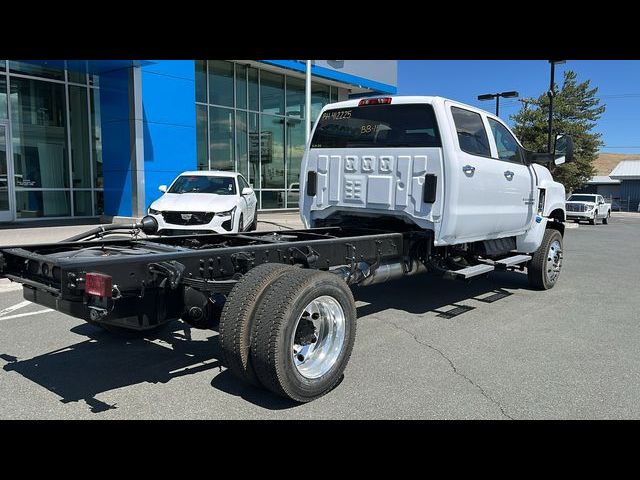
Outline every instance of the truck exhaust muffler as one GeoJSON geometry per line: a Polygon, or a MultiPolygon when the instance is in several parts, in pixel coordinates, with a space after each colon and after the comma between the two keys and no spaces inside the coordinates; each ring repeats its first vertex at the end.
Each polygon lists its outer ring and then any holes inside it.
{"type": "Polygon", "coordinates": [[[342,266],[329,270],[329,272],[339,275],[350,285],[367,286],[386,282],[398,279],[403,277],[428,272],[423,263],[413,259],[403,261],[382,263],[374,268],[366,262],[358,262],[354,271],[348,266],[342,266]]]}

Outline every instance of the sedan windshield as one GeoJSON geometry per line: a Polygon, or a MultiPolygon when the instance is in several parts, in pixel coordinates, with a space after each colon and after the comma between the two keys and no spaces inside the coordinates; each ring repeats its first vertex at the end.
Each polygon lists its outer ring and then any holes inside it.
{"type": "Polygon", "coordinates": [[[184,193],[202,193],[224,195],[236,195],[235,182],[233,177],[206,176],[198,175],[185,175],[179,177],[174,183],[168,192],[169,193],[183,194],[184,193]]]}
{"type": "Polygon", "coordinates": [[[595,202],[595,196],[589,195],[571,195],[568,200],[569,201],[590,202],[595,202]]]}

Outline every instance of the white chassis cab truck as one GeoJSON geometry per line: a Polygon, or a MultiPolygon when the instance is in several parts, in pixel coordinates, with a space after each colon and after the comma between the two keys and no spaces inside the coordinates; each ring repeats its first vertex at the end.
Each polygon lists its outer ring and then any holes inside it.
{"type": "Polygon", "coordinates": [[[448,279],[468,279],[497,270],[526,270],[532,287],[543,290],[554,287],[561,270],[565,213],[565,191],[561,184],[554,182],[548,167],[573,159],[572,138],[558,135],[552,153],[527,152],[501,119],[479,109],[440,97],[386,97],[352,100],[328,105],[321,111],[304,154],[300,179],[300,207],[305,229],[158,237],[158,221],[151,215],[134,224],[102,226],[56,244],[0,247],[0,276],[23,284],[25,299],[64,312],[118,335],[146,335],[178,317],[196,329],[218,325],[221,362],[238,378],[298,402],[308,402],[328,392],[339,383],[352,351],[356,332],[356,307],[350,286],[366,286],[424,272],[448,279]],[[131,234],[130,239],[120,239],[123,228],[131,234]]]}

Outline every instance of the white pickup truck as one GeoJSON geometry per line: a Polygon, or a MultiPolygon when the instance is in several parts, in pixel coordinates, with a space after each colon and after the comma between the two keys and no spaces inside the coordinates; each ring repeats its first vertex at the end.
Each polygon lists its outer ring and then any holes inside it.
{"type": "Polygon", "coordinates": [[[591,225],[594,225],[599,218],[603,224],[608,224],[611,216],[611,204],[606,202],[602,196],[597,194],[572,194],[566,201],[567,220],[571,220],[578,222],[581,220],[588,220],[591,225]]]}

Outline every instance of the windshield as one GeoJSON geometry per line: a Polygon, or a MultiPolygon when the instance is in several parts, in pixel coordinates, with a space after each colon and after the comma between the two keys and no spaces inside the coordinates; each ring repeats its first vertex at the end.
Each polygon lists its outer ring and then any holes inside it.
{"type": "Polygon", "coordinates": [[[189,193],[202,193],[224,195],[236,195],[235,181],[233,177],[204,176],[200,175],[185,175],[178,178],[171,187],[168,193],[174,193],[178,194],[189,193]]]}
{"type": "Polygon", "coordinates": [[[343,148],[366,147],[372,148],[393,147],[439,147],[441,143],[433,108],[430,104],[404,104],[392,105],[370,105],[329,110],[325,111],[320,118],[311,143],[311,148],[343,148]]]}
{"type": "Polygon", "coordinates": [[[571,195],[568,200],[569,201],[593,202],[595,202],[595,196],[591,195],[571,195]]]}

